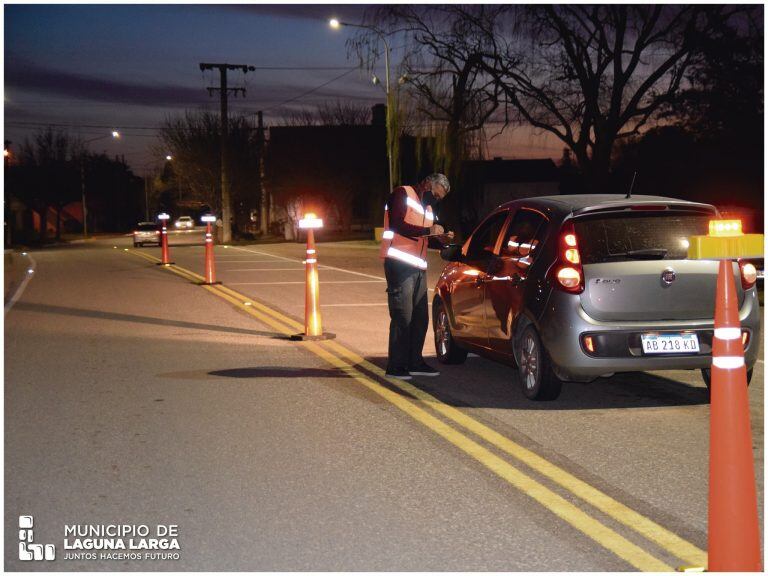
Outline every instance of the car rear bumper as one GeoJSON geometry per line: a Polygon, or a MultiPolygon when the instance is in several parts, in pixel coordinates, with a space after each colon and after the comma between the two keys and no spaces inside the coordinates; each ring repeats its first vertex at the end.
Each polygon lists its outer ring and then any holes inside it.
{"type": "MultiPolygon", "coordinates": [[[[617,372],[644,371],[674,369],[696,369],[709,367],[711,363],[711,345],[714,326],[712,319],[678,321],[626,322],[607,322],[595,320],[584,311],[577,296],[554,290],[545,311],[539,321],[541,339],[560,375],[572,379],[589,379],[617,372]],[[646,333],[673,333],[692,332],[697,333],[700,349],[699,353],[658,355],[644,355],[640,346],[640,335],[646,333]],[[586,351],[582,342],[583,335],[592,335],[596,344],[595,353],[591,354],[586,351]]],[[[744,302],[739,314],[742,328],[750,334],[745,353],[745,362],[750,369],[757,360],[760,338],[760,315],[756,289],[752,288],[746,292],[744,302]]]]}

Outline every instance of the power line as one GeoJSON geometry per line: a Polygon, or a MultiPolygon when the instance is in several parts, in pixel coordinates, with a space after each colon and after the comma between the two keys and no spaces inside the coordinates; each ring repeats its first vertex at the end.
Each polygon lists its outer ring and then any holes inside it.
{"type": "Polygon", "coordinates": [[[318,86],[295,97],[287,100],[276,105],[268,108],[263,111],[267,112],[274,109],[295,101],[303,97],[315,92],[320,89],[346,76],[359,68],[352,68],[340,75],[318,86]]]}

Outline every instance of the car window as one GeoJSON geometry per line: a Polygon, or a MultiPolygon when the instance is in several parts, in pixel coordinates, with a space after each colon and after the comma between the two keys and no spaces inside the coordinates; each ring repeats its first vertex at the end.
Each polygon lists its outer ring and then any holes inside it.
{"type": "Polygon", "coordinates": [[[530,264],[535,256],[537,248],[541,243],[546,226],[546,218],[537,212],[523,208],[517,211],[513,217],[501,246],[502,256],[509,257],[515,259],[524,264],[530,264]]]}
{"type": "Polygon", "coordinates": [[[640,212],[633,214],[620,214],[578,219],[574,223],[583,264],[606,262],[631,261],[639,258],[670,259],[686,259],[690,235],[708,235],[708,222],[712,216],[705,214],[687,214],[679,212],[640,212]]]}
{"type": "Polygon", "coordinates": [[[489,259],[493,252],[494,248],[504,223],[509,212],[505,210],[492,216],[482,224],[473,234],[468,247],[466,259],[472,261],[489,259]]]}
{"type": "Polygon", "coordinates": [[[141,231],[152,231],[157,230],[157,226],[158,225],[149,223],[147,224],[141,224],[138,226],[138,230],[141,231]]]}

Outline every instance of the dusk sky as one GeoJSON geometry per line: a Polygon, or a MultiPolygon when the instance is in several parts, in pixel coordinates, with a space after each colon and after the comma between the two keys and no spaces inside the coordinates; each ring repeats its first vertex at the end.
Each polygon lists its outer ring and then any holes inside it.
{"type": "MultiPolygon", "coordinates": [[[[368,106],[384,101],[382,88],[372,85],[368,73],[356,68],[357,60],[348,56],[345,42],[354,29],[331,30],[327,23],[333,15],[344,21],[360,22],[365,5],[4,5],[5,54],[5,138],[15,146],[44,125],[56,124],[87,141],[117,128],[124,135],[119,142],[106,138],[90,144],[91,151],[123,154],[135,172],[142,174],[160,160],[151,150],[157,144],[156,127],[165,117],[203,106],[218,112],[219,96],[209,97],[205,87],[219,85],[218,72],[200,72],[199,62],[223,62],[267,68],[316,68],[301,70],[258,69],[245,75],[230,71],[230,86],[246,86],[247,97],[230,98],[230,110],[252,113],[263,109],[267,125],[278,122],[283,111],[311,107],[326,101],[345,100],[368,106]]],[[[507,157],[560,157],[560,145],[521,129],[490,142],[489,153],[507,157]]],[[[401,59],[395,45],[392,58],[393,66],[401,59]]],[[[383,78],[383,63],[377,74],[383,78]]]]}

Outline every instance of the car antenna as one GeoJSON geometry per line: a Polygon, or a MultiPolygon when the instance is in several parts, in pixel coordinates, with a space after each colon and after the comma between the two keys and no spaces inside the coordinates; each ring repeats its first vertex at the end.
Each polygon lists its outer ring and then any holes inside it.
{"type": "Polygon", "coordinates": [[[637,171],[634,171],[633,176],[633,177],[630,188],[626,196],[624,197],[627,199],[631,198],[632,193],[634,186],[635,180],[637,175],[637,171]]]}

